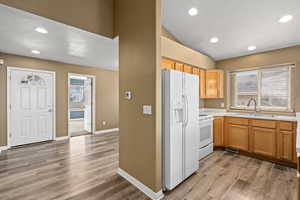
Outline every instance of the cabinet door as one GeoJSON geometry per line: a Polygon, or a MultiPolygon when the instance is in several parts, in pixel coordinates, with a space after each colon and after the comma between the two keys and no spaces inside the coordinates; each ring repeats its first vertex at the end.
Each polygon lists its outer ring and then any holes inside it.
{"type": "Polygon", "coordinates": [[[163,58],[162,57],[162,62],[161,63],[162,69],[174,69],[175,67],[175,62],[174,61],[163,58]]]}
{"type": "Polygon", "coordinates": [[[228,123],[227,138],[227,146],[232,148],[241,150],[245,151],[249,151],[249,130],[248,126],[229,124],[228,123]]]}
{"type": "Polygon", "coordinates": [[[184,65],[183,67],[183,71],[187,73],[193,74],[193,68],[192,67],[188,65],[184,65]]]}
{"type": "Polygon", "coordinates": [[[185,66],[181,63],[175,63],[175,70],[180,71],[184,72],[183,71],[183,67],[185,66]]]}
{"type": "Polygon", "coordinates": [[[289,161],[293,161],[294,159],[293,155],[294,157],[293,150],[294,150],[293,143],[294,143],[293,136],[293,132],[289,131],[280,131],[279,134],[279,139],[278,143],[279,147],[279,158],[285,160],[289,161]]]}
{"type": "Polygon", "coordinates": [[[224,117],[216,117],[214,118],[213,127],[213,138],[214,146],[224,146],[224,133],[223,129],[224,123],[224,117]]]}
{"type": "Polygon", "coordinates": [[[222,92],[221,91],[221,83],[220,76],[221,70],[206,70],[206,98],[220,98],[222,92]]]}
{"type": "Polygon", "coordinates": [[[252,132],[253,145],[253,149],[252,149],[254,153],[262,155],[271,157],[275,157],[276,155],[276,129],[261,128],[253,127],[252,132]]]}
{"type": "Polygon", "coordinates": [[[193,67],[192,70],[192,74],[197,75],[199,76],[200,74],[200,69],[196,67],[193,67]]]}
{"type": "Polygon", "coordinates": [[[206,71],[202,69],[201,68],[199,72],[200,78],[199,76],[200,80],[200,98],[206,98],[206,71]]]}

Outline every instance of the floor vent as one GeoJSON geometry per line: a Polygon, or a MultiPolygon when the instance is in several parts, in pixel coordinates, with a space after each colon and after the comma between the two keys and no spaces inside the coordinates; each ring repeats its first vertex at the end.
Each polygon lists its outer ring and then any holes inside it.
{"type": "Polygon", "coordinates": [[[235,149],[230,148],[226,148],[226,150],[227,152],[239,154],[239,151],[235,149]]]}

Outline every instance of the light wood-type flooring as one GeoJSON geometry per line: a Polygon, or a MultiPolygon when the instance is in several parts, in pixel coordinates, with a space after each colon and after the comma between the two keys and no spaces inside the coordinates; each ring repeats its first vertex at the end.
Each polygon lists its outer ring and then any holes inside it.
{"type": "MultiPolygon", "coordinates": [[[[29,145],[3,152],[0,156],[0,200],[47,200],[51,199],[66,200],[136,200],[150,200],[145,195],[125,180],[117,175],[118,161],[118,132],[94,136],[89,135],[85,136],[74,137],[67,141],[60,141],[31,145],[29,145]]],[[[291,200],[296,199],[296,170],[267,162],[251,158],[222,151],[215,151],[213,154],[200,162],[200,168],[197,173],[192,176],[179,186],[173,191],[166,194],[164,199],[173,200],[215,200],[219,199],[228,200],[291,200]]]]}

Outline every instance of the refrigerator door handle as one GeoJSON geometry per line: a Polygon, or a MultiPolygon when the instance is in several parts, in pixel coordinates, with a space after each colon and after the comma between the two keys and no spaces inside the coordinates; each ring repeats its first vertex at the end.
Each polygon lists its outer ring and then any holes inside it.
{"type": "Polygon", "coordinates": [[[189,109],[188,104],[189,106],[188,98],[185,94],[186,102],[186,126],[188,124],[189,120],[189,109]]]}
{"type": "Polygon", "coordinates": [[[183,95],[184,105],[184,121],[183,125],[186,126],[188,122],[188,101],[186,95],[183,95]]]}

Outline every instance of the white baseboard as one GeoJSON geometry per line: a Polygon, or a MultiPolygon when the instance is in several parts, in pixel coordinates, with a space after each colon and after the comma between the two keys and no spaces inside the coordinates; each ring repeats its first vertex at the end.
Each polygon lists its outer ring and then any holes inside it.
{"type": "Polygon", "coordinates": [[[153,200],[161,200],[164,196],[161,189],[159,192],[155,192],[148,187],[146,186],[138,180],[130,175],[125,171],[120,168],[118,168],[118,172],[117,173],[122,177],[128,181],[136,187],[150,198],[153,200]]]}
{"type": "Polygon", "coordinates": [[[112,129],[107,129],[94,132],[94,134],[102,134],[106,133],[115,132],[119,131],[119,128],[114,128],[112,129]]]}
{"type": "Polygon", "coordinates": [[[0,153],[3,151],[8,150],[10,148],[7,146],[0,146],[0,153]]]}
{"type": "Polygon", "coordinates": [[[56,137],[55,140],[56,141],[66,140],[69,139],[69,136],[64,136],[62,137],[56,137]]]}

